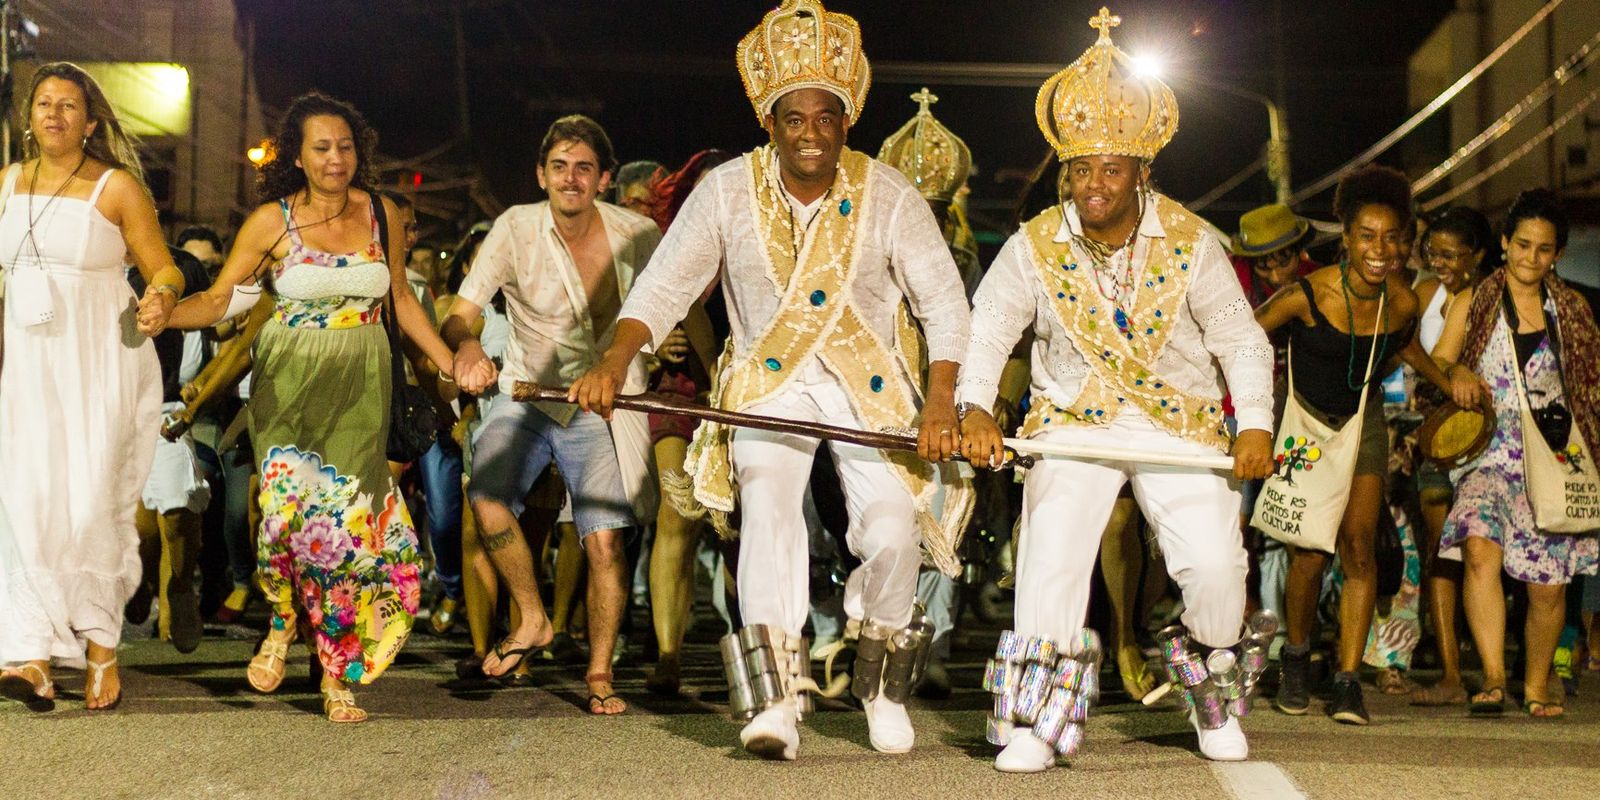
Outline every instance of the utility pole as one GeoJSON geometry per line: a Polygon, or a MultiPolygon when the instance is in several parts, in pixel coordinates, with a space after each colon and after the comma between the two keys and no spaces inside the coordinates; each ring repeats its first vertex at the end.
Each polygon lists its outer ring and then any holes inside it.
{"type": "Polygon", "coordinates": [[[1274,102],[1268,104],[1269,120],[1269,141],[1267,147],[1266,171],[1274,186],[1277,202],[1287,204],[1291,196],[1291,174],[1289,134],[1283,109],[1286,105],[1286,62],[1284,43],[1282,0],[1273,0],[1272,9],[1273,24],[1274,86],[1274,102]]]}
{"type": "Polygon", "coordinates": [[[4,107],[0,111],[0,167],[10,166],[12,158],[12,149],[10,117],[14,87],[11,65],[11,2],[0,0],[0,86],[5,87],[0,93],[0,102],[4,102],[4,107]]]}
{"type": "Polygon", "coordinates": [[[455,72],[455,79],[457,98],[457,134],[462,145],[470,146],[470,120],[467,78],[467,58],[462,15],[462,2],[458,0],[452,5],[452,16],[454,40],[455,72]]]}

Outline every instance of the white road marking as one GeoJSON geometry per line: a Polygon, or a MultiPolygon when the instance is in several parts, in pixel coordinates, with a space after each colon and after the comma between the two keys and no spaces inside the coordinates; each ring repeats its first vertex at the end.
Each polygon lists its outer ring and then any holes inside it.
{"type": "Polygon", "coordinates": [[[1214,776],[1230,796],[1238,800],[1291,800],[1296,798],[1303,800],[1307,797],[1294,783],[1283,769],[1270,762],[1260,761],[1230,762],[1215,762],[1209,765],[1214,776]]]}

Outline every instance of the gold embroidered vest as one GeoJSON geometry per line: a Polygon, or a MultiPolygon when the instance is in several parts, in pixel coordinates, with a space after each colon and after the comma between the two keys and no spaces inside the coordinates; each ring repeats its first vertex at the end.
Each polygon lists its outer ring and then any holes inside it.
{"type": "Polygon", "coordinates": [[[1078,395],[1062,406],[1059,398],[1035,398],[1018,435],[1026,438],[1055,427],[1110,424],[1123,408],[1136,407],[1169,433],[1228,452],[1231,443],[1219,400],[1188,394],[1166,383],[1154,368],[1186,299],[1196,247],[1204,227],[1199,219],[1171,199],[1157,194],[1155,208],[1167,236],[1150,240],[1143,263],[1136,270],[1131,308],[1120,308],[1104,297],[1094,277],[1092,264],[1073,250],[1071,243],[1054,241],[1061,224],[1060,206],[1049,209],[1024,225],[1027,248],[1055,315],[1089,368],[1078,395]]]}
{"type": "MultiPolygon", "coordinates": [[[[858,235],[863,219],[872,212],[867,187],[876,162],[865,154],[845,149],[830,193],[815,222],[816,230],[795,252],[799,238],[769,144],[744,156],[753,177],[753,212],[769,278],[782,290],[781,308],[744,354],[736,355],[731,337],[718,363],[711,394],[714,406],[740,412],[778,395],[815,356],[838,379],[856,415],[870,430],[914,425],[919,413],[924,362],[922,338],[903,301],[897,313],[894,341],[886,343],[852,307],[852,285],[861,244],[858,235]]],[[[918,521],[927,555],[935,566],[953,576],[960,568],[954,551],[971,512],[973,497],[969,483],[956,477],[954,465],[933,466],[912,453],[883,451],[916,502],[918,521]]],[[[705,421],[698,427],[687,456],[686,469],[694,478],[695,497],[711,511],[732,514],[738,495],[730,453],[733,427],[705,421]]]]}

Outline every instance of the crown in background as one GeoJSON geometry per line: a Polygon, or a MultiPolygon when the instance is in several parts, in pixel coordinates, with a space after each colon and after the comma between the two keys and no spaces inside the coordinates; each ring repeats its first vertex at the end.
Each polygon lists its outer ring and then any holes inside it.
{"type": "Polygon", "coordinates": [[[1178,128],[1178,106],[1171,89],[1153,76],[1140,76],[1131,58],[1111,42],[1110,30],[1122,21],[1105,7],[1088,24],[1100,31],[1097,41],[1071,65],[1051,77],[1040,88],[1036,102],[1037,124],[1062,161],[1086,155],[1126,155],[1149,161],[1170,141],[1178,128]]]}
{"type": "Polygon", "coordinates": [[[910,97],[921,106],[912,119],[884,141],[877,158],[898,169],[913,183],[924,198],[949,203],[966,180],[971,170],[972,158],[970,150],[966,144],[931,114],[930,106],[939,99],[925,88],[910,97]]]}
{"type": "Polygon", "coordinates": [[[790,91],[803,88],[819,88],[834,94],[843,101],[845,116],[852,122],[859,117],[870,83],[870,67],[861,47],[861,38],[858,23],[846,14],[827,12],[819,0],[784,0],[780,7],[767,13],[760,24],[740,41],[736,51],[739,74],[759,120],[764,122],[778,97],[790,91]]]}

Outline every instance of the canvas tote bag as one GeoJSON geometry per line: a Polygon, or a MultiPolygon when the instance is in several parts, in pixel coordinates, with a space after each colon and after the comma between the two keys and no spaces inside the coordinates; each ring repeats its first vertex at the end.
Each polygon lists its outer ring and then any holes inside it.
{"type": "Polygon", "coordinates": [[[1275,440],[1275,471],[1264,483],[1252,514],[1251,525],[1266,535],[1288,545],[1334,553],[1338,530],[1348,499],[1360,445],[1362,421],[1369,394],[1365,386],[1372,372],[1386,297],[1380,296],[1373,342],[1366,368],[1357,411],[1339,428],[1330,427],[1301,407],[1295,396],[1292,345],[1289,351],[1289,380],[1288,397],[1275,440]]]}
{"type": "Polygon", "coordinates": [[[1586,446],[1574,416],[1566,448],[1559,453],[1553,450],[1540,431],[1531,409],[1520,364],[1512,364],[1516,380],[1522,429],[1523,459],[1527,492],[1539,532],[1550,534],[1586,534],[1600,529],[1600,473],[1596,467],[1591,450],[1586,446]]]}

